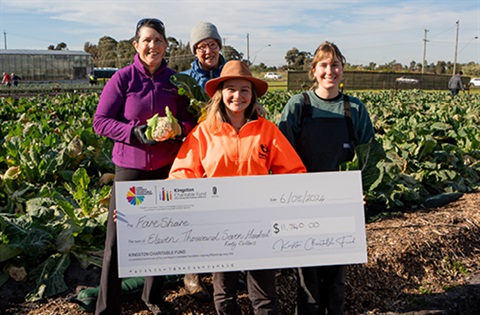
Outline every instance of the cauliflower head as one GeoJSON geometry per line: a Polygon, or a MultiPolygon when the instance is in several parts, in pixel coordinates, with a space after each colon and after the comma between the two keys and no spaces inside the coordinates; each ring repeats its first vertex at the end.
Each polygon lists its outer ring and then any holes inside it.
{"type": "Polygon", "coordinates": [[[154,140],[159,142],[168,140],[173,139],[182,134],[182,129],[178,121],[173,115],[167,105],[166,110],[166,117],[159,117],[157,113],[151,118],[147,120],[147,129],[145,133],[146,137],[150,140],[154,140]]]}

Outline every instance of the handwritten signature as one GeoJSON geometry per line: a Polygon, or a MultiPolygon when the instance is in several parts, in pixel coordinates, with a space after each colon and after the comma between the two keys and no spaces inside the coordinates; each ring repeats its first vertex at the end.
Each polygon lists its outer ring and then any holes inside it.
{"type": "Polygon", "coordinates": [[[351,247],[355,245],[356,240],[355,236],[351,235],[345,235],[336,238],[332,237],[325,238],[321,239],[310,237],[304,240],[294,240],[294,241],[282,239],[277,240],[273,243],[272,248],[275,251],[303,250],[308,251],[317,249],[330,248],[340,248],[351,247]]]}

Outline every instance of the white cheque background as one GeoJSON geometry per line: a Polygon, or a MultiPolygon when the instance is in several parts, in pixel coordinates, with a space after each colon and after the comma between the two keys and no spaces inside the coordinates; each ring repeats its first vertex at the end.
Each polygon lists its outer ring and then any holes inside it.
{"type": "Polygon", "coordinates": [[[119,268],[119,276],[123,277],[261,269],[340,264],[363,263],[367,262],[364,212],[360,171],[233,177],[199,179],[116,182],[116,189],[118,217],[117,221],[119,268]]]}

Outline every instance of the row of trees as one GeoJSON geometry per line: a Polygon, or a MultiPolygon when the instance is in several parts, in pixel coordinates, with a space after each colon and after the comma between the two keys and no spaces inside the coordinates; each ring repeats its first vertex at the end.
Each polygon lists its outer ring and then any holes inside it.
{"type": "MultiPolygon", "coordinates": [[[[108,67],[121,68],[130,63],[136,52],[132,44],[133,39],[118,41],[108,36],[103,36],[96,45],[86,41],[84,47],[84,51],[90,53],[93,57],[95,67],[108,67]]],[[[189,68],[191,63],[195,58],[190,49],[189,44],[179,41],[172,37],[168,37],[169,46],[166,52],[166,58],[169,62],[169,66],[176,71],[182,71],[189,68]]],[[[312,54],[308,52],[300,51],[296,48],[293,48],[287,52],[285,57],[286,65],[279,70],[303,70],[307,68],[312,59],[312,54]]],[[[222,54],[226,60],[245,60],[243,53],[238,52],[233,46],[225,45],[222,49],[222,54]]],[[[277,67],[270,67],[261,62],[259,65],[251,65],[253,71],[269,71],[278,70],[277,67]]]]}
{"type": "MultiPolygon", "coordinates": [[[[399,72],[422,73],[422,63],[418,63],[412,60],[409,65],[402,65],[394,60],[384,65],[378,65],[372,62],[368,66],[358,65],[348,65],[348,70],[371,71],[399,72]]],[[[438,61],[435,63],[425,64],[425,73],[440,74],[453,74],[454,63],[447,61],[449,62],[442,61],[438,61]]],[[[466,74],[477,76],[480,76],[480,65],[472,61],[466,64],[457,64],[456,70],[462,70],[466,74]]]]}
{"type": "MultiPolygon", "coordinates": [[[[347,63],[346,66],[346,70],[355,71],[372,71],[397,72],[422,73],[422,64],[412,60],[409,65],[403,65],[395,60],[383,65],[379,65],[371,61],[367,66],[363,65],[354,65],[347,63]]],[[[294,48],[286,52],[285,60],[287,61],[286,69],[299,70],[307,70],[312,60],[312,54],[308,52],[302,51],[294,48]]],[[[425,63],[425,73],[438,74],[452,74],[454,66],[453,62],[437,61],[437,63],[425,63]]],[[[474,76],[480,76],[480,65],[472,61],[466,64],[457,65],[457,70],[461,70],[466,74],[474,76]]]]}
{"type": "MultiPolygon", "coordinates": [[[[114,39],[105,35],[99,40],[98,45],[86,42],[84,46],[84,51],[90,53],[93,57],[95,67],[110,67],[121,68],[131,63],[136,52],[132,44],[133,38],[129,40],[123,40],[118,42],[114,39]]],[[[166,58],[169,62],[169,66],[176,71],[181,71],[189,68],[191,63],[195,58],[190,49],[188,43],[184,44],[183,42],[179,41],[172,37],[168,37],[169,46],[166,52],[166,58]]],[[[223,47],[222,54],[227,60],[243,60],[243,54],[238,52],[234,47],[228,45],[223,47]]]]}
{"type": "Polygon", "coordinates": [[[46,48],[49,50],[63,50],[67,49],[67,44],[64,42],[60,42],[62,43],[58,43],[55,47],[55,45],[50,45],[46,48]]]}
{"type": "MultiPolygon", "coordinates": [[[[108,35],[100,38],[98,44],[87,42],[84,45],[84,51],[90,53],[93,57],[95,67],[107,67],[122,68],[131,62],[136,52],[132,44],[133,39],[117,41],[108,35]]],[[[182,71],[189,68],[191,63],[196,58],[192,54],[189,47],[189,43],[184,43],[172,37],[168,37],[169,46],[166,53],[166,59],[168,59],[170,67],[177,71],[182,71]]],[[[312,53],[292,48],[286,52],[285,58],[286,64],[280,68],[268,66],[263,63],[256,65],[251,65],[253,71],[297,70],[307,70],[312,60],[312,53]]],[[[371,61],[368,65],[353,65],[347,63],[346,70],[357,71],[369,71],[402,72],[418,73],[422,72],[422,63],[411,61],[409,65],[403,65],[394,60],[381,66],[371,61]]],[[[451,74],[453,70],[453,62],[437,61],[437,63],[426,63],[425,68],[425,73],[446,74],[451,74]]],[[[473,76],[480,76],[480,64],[473,62],[465,64],[457,64],[457,70],[462,70],[465,74],[473,76]]],[[[245,60],[243,53],[238,52],[234,47],[226,45],[222,49],[222,55],[228,60],[245,60]]],[[[50,45],[47,49],[56,50],[67,49],[67,45],[63,42],[56,45],[50,45]]]]}

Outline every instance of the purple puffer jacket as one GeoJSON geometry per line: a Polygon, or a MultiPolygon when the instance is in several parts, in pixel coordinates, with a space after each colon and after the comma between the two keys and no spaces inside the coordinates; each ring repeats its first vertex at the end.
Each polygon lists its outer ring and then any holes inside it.
{"type": "Polygon", "coordinates": [[[185,135],[189,133],[196,124],[196,119],[186,110],[190,99],[179,95],[176,87],[170,82],[169,77],[176,72],[168,67],[164,59],[161,65],[154,75],[150,75],[136,55],[133,64],[117,71],[107,83],[102,92],[93,122],[94,131],[98,134],[115,140],[112,156],[112,161],[117,166],[142,170],[155,170],[172,163],[182,143],[178,141],[167,141],[152,145],[143,145],[131,134],[134,126],[146,124],[146,120],[150,118],[157,113],[161,116],[165,116],[165,106],[169,107],[175,117],[182,123],[185,135]]]}

